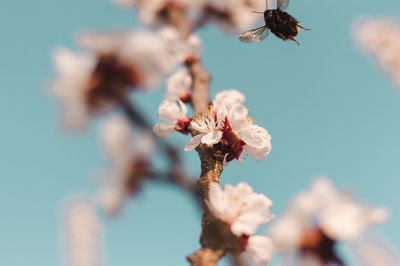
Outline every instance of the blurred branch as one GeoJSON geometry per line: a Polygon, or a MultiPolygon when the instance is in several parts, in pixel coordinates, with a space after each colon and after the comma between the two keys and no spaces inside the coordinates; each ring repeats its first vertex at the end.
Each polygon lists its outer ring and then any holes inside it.
{"type": "Polygon", "coordinates": [[[164,156],[168,160],[170,165],[169,170],[167,174],[153,174],[152,176],[158,177],[157,180],[161,180],[169,182],[178,186],[185,190],[201,205],[201,199],[194,179],[189,177],[189,176],[184,169],[180,153],[175,147],[156,136],[154,134],[151,126],[145,118],[135,107],[131,102],[127,96],[123,95],[117,97],[117,101],[127,117],[132,124],[146,129],[152,133],[154,137],[157,141],[158,145],[163,151],[164,156]],[[159,178],[163,176],[163,179],[159,178]]]}

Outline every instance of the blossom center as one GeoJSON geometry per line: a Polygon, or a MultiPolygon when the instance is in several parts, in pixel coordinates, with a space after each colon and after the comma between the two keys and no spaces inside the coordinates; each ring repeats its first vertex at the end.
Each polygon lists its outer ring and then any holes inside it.
{"type": "Polygon", "coordinates": [[[229,152],[227,157],[226,160],[228,162],[233,161],[231,160],[236,159],[238,160],[243,150],[243,147],[245,144],[233,130],[227,117],[225,117],[225,121],[223,130],[223,135],[222,140],[225,145],[229,145],[231,147],[231,151],[229,152]]]}
{"type": "Polygon", "coordinates": [[[127,66],[123,64],[114,56],[101,56],[98,61],[89,80],[88,84],[86,88],[87,92],[86,98],[88,105],[92,110],[96,110],[103,103],[120,96],[120,95],[125,93],[129,87],[137,87],[140,83],[139,73],[132,67],[127,66]]]}
{"type": "Polygon", "coordinates": [[[325,264],[334,263],[338,265],[344,265],[340,257],[336,253],[335,248],[336,241],[330,238],[319,228],[311,228],[304,232],[301,242],[300,247],[300,252],[305,254],[310,253],[320,258],[325,264]]]}

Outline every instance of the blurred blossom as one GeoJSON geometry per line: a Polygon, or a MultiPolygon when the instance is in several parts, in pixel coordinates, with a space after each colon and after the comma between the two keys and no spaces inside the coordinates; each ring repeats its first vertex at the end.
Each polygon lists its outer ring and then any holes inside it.
{"type": "Polygon", "coordinates": [[[140,188],[142,180],[150,175],[150,158],[155,147],[154,139],[151,133],[147,131],[133,131],[129,122],[125,117],[116,115],[109,118],[105,121],[101,131],[102,142],[104,150],[109,159],[111,167],[108,173],[107,178],[100,191],[99,196],[100,204],[103,210],[110,214],[116,214],[121,208],[128,197],[134,193],[140,188]]]}
{"type": "Polygon", "coordinates": [[[365,236],[351,244],[352,250],[355,255],[356,259],[364,266],[378,266],[382,265],[387,266],[400,266],[400,259],[399,255],[390,245],[386,243],[382,240],[375,237],[369,236],[365,236]]]}
{"type": "Polygon", "coordinates": [[[400,25],[399,20],[387,18],[375,18],[373,19],[364,19],[359,21],[355,24],[353,36],[355,40],[361,49],[374,58],[382,68],[394,82],[397,87],[400,88],[400,25]]]}
{"type": "Polygon", "coordinates": [[[93,206],[88,200],[80,199],[71,199],[64,210],[63,220],[64,226],[64,237],[67,260],[67,266],[103,266],[101,250],[102,233],[101,226],[93,206]]]}
{"type": "Polygon", "coordinates": [[[174,96],[184,102],[188,102],[190,98],[191,88],[193,81],[191,76],[189,72],[186,68],[182,68],[178,70],[172,75],[167,79],[167,90],[169,94],[174,96]]]}
{"type": "Polygon", "coordinates": [[[220,25],[222,29],[233,32],[246,30],[254,25],[254,24],[263,19],[262,14],[256,14],[252,11],[264,12],[266,8],[264,1],[254,0],[202,0],[203,4],[202,9],[203,14],[203,18],[209,18],[213,21],[220,25]]]}
{"type": "Polygon", "coordinates": [[[158,117],[163,121],[155,125],[153,129],[154,133],[161,138],[166,138],[171,134],[176,131],[186,135],[190,133],[188,127],[191,121],[191,118],[186,117],[187,113],[187,109],[186,104],[179,100],[174,96],[167,98],[163,100],[158,109],[158,117]]]}
{"type": "Polygon", "coordinates": [[[67,129],[78,130],[84,129],[92,116],[107,110],[128,93],[130,89],[147,88],[155,85],[174,68],[174,64],[169,52],[167,43],[160,37],[155,34],[126,32],[108,33],[89,33],[82,35],[79,40],[82,46],[87,49],[86,53],[77,53],[65,48],[58,48],[54,54],[54,61],[57,77],[51,84],[53,93],[61,102],[63,111],[62,122],[67,129]]]}
{"type": "Polygon", "coordinates": [[[262,19],[262,15],[253,13],[252,11],[258,11],[263,12],[265,9],[265,2],[257,0],[199,0],[195,1],[185,0],[112,0],[116,3],[128,8],[134,7],[138,9],[141,22],[150,25],[157,27],[167,24],[174,24],[169,13],[181,13],[185,18],[185,23],[190,23],[193,28],[207,23],[214,22],[223,29],[229,31],[242,31],[252,26],[258,21],[262,19]]]}
{"type": "Polygon", "coordinates": [[[148,32],[139,32],[121,31],[119,32],[95,32],[83,34],[79,39],[79,43],[85,48],[100,58],[105,57],[112,57],[124,67],[126,67],[130,75],[131,83],[129,85],[141,88],[155,86],[176,66],[170,57],[168,43],[161,37],[156,34],[148,32]]]}
{"type": "Polygon", "coordinates": [[[169,51],[171,55],[176,61],[178,63],[182,63],[186,61],[195,60],[200,58],[201,54],[201,49],[202,45],[201,40],[198,36],[194,34],[190,34],[186,39],[183,39],[181,35],[177,29],[171,26],[163,26],[158,32],[167,42],[169,47],[169,51]]]}
{"type": "Polygon", "coordinates": [[[334,249],[336,241],[347,241],[352,240],[360,236],[369,226],[384,222],[387,218],[387,211],[382,208],[371,208],[355,202],[350,194],[338,191],[328,179],[322,178],[315,180],[310,189],[300,193],[295,197],[285,213],[270,227],[270,234],[278,251],[283,252],[294,251],[298,251],[311,256],[317,256],[323,263],[334,262],[340,264],[341,260],[337,256],[334,249]]]}
{"type": "Polygon", "coordinates": [[[140,21],[145,24],[155,26],[159,26],[171,23],[168,17],[168,10],[173,9],[178,12],[183,12],[186,16],[190,17],[194,15],[190,13],[196,11],[196,7],[200,1],[186,0],[111,0],[114,2],[124,7],[129,8],[137,8],[139,13],[140,21]]]}
{"type": "Polygon", "coordinates": [[[247,183],[243,182],[235,186],[225,184],[223,191],[218,183],[211,183],[208,198],[206,202],[211,214],[218,219],[228,224],[233,234],[240,238],[242,248],[246,253],[250,260],[256,265],[265,265],[271,260],[273,249],[272,240],[265,236],[255,234],[259,225],[269,222],[275,216],[269,212],[272,205],[272,201],[264,195],[253,192],[252,188],[247,183]]]}
{"type": "Polygon", "coordinates": [[[64,47],[60,47],[53,53],[53,59],[58,79],[52,82],[52,88],[51,93],[61,100],[62,108],[62,124],[68,129],[78,130],[86,127],[91,116],[91,112],[86,99],[87,91],[84,89],[88,84],[96,63],[94,58],[88,54],[76,53],[64,47]]]}
{"type": "Polygon", "coordinates": [[[249,237],[246,249],[245,251],[247,256],[252,263],[257,266],[267,265],[271,260],[272,258],[274,249],[272,240],[268,237],[261,235],[255,235],[249,237]]]}

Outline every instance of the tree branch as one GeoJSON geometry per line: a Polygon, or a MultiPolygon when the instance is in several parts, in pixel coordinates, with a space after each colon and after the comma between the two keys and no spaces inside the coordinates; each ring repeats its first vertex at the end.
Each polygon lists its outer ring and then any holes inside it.
{"type": "Polygon", "coordinates": [[[210,103],[209,96],[209,85],[211,78],[210,74],[204,70],[201,64],[200,60],[195,59],[191,61],[185,62],[191,75],[193,80],[193,86],[191,98],[191,103],[193,107],[194,113],[196,115],[208,111],[210,103]]]}
{"type": "Polygon", "coordinates": [[[202,249],[197,251],[191,255],[188,256],[187,259],[192,265],[201,266],[205,266],[216,265],[221,257],[224,255],[224,252],[220,250],[216,251],[209,249],[202,249]]]}

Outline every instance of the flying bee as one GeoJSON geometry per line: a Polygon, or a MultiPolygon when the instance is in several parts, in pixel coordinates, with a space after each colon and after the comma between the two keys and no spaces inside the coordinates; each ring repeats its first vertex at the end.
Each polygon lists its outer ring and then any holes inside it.
{"type": "Polygon", "coordinates": [[[302,27],[296,19],[292,16],[282,10],[286,9],[288,5],[290,0],[277,0],[277,9],[268,9],[268,0],[266,0],[266,9],[264,12],[260,12],[254,11],[256,13],[264,14],[265,26],[260,27],[243,33],[239,36],[239,40],[243,42],[259,42],[265,39],[268,35],[270,30],[275,35],[280,38],[284,40],[291,40],[295,42],[300,45],[298,41],[295,38],[298,33],[299,29],[309,30],[309,29],[302,27]]]}

